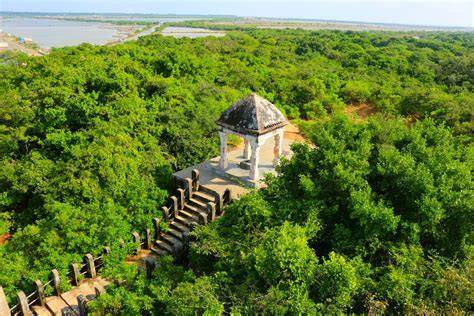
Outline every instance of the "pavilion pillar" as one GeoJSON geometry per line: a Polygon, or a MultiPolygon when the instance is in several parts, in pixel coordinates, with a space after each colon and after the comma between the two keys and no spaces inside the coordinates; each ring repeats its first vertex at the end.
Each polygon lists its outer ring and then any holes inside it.
{"type": "Polygon", "coordinates": [[[258,168],[259,162],[259,152],[260,146],[258,142],[258,139],[256,139],[252,141],[251,145],[252,155],[251,153],[250,170],[250,178],[256,182],[259,178],[259,172],[258,168]]]}
{"type": "Polygon", "coordinates": [[[228,165],[227,158],[227,133],[220,131],[219,130],[220,144],[220,156],[219,167],[222,169],[226,169],[228,165]]]}
{"type": "Polygon", "coordinates": [[[274,153],[273,166],[275,167],[279,164],[281,155],[282,155],[282,148],[283,136],[283,132],[280,132],[274,136],[274,153]]]}
{"type": "Polygon", "coordinates": [[[246,160],[250,159],[251,152],[251,148],[250,141],[248,139],[244,138],[244,151],[243,155],[246,160]]]}

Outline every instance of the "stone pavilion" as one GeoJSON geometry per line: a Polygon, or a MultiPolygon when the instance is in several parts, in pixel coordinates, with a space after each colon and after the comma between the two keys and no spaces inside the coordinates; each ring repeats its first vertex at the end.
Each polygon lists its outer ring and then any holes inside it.
{"type": "Polygon", "coordinates": [[[220,155],[219,167],[224,170],[228,168],[227,153],[227,134],[233,134],[239,136],[244,139],[244,151],[243,156],[247,161],[240,162],[240,166],[244,169],[248,168],[250,171],[250,179],[254,181],[259,180],[259,161],[260,149],[267,139],[274,137],[273,162],[274,167],[278,165],[282,151],[282,147],[284,128],[287,123],[282,113],[270,102],[254,93],[240,100],[235,103],[225,111],[217,122],[219,129],[221,156],[220,155]]]}
{"type": "Polygon", "coordinates": [[[279,162],[282,156],[289,158],[291,154],[290,146],[293,141],[289,139],[284,139],[284,130],[287,122],[283,115],[272,103],[254,93],[253,93],[230,106],[216,122],[220,138],[220,156],[214,158],[183,170],[179,171],[174,174],[175,181],[179,182],[191,176],[191,171],[196,168],[200,173],[201,184],[219,192],[225,188],[231,188],[233,193],[238,196],[247,192],[248,188],[260,188],[264,186],[263,179],[266,173],[275,173],[275,167],[279,162]],[[244,139],[244,147],[228,148],[228,137],[231,133],[244,139]]]}

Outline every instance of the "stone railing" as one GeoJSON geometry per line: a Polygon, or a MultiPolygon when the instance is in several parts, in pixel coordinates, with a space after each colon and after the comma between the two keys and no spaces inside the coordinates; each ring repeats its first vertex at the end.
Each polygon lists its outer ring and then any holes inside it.
{"type": "MultiPolygon", "coordinates": [[[[8,305],[5,295],[1,286],[0,287],[0,315],[32,315],[31,308],[33,305],[45,306],[46,302],[46,293],[51,289],[56,296],[60,296],[62,293],[61,280],[59,272],[55,268],[51,272],[50,278],[44,283],[39,279],[34,282],[35,290],[27,295],[22,291],[17,292],[17,304],[10,308],[8,305]]],[[[85,278],[94,278],[97,276],[97,272],[103,265],[103,256],[110,254],[110,247],[104,247],[104,253],[94,258],[90,253],[86,254],[83,258],[83,263],[81,264],[74,263],[70,265],[70,269],[66,276],[65,280],[72,286],[76,286],[80,285],[81,280],[85,278]]]]}
{"type": "MultiPolygon", "coordinates": [[[[46,293],[52,291],[53,295],[59,296],[63,293],[61,284],[63,284],[59,273],[56,269],[52,269],[50,278],[44,283],[39,279],[34,282],[34,289],[30,294],[26,295],[23,291],[19,291],[16,296],[18,302],[10,308],[2,288],[0,285],[0,316],[8,316],[33,315],[32,311],[32,307],[36,305],[41,306],[45,306],[46,302],[46,293]]],[[[69,285],[75,287],[80,286],[83,280],[96,278],[99,272],[104,265],[104,257],[111,253],[111,247],[104,247],[102,254],[96,257],[89,253],[83,256],[83,263],[72,263],[69,270],[64,279],[69,285]]],[[[131,243],[134,247],[133,254],[137,254],[143,249],[150,249],[152,243],[150,237],[150,230],[145,228],[143,241],[138,232],[131,233],[131,243]]],[[[86,308],[87,299],[78,297],[78,311],[72,314],[87,315],[86,308]]],[[[159,219],[155,218],[153,222],[158,224],[155,227],[155,236],[160,235],[159,219]]],[[[120,240],[119,247],[122,248],[126,246],[126,241],[120,240]]],[[[151,274],[151,270],[152,266],[146,265],[147,274],[151,274]]],[[[96,297],[101,293],[101,289],[96,288],[96,297]]]]}
{"type": "MultiPolygon", "coordinates": [[[[192,178],[186,178],[183,186],[177,189],[177,196],[170,196],[167,206],[162,207],[163,218],[167,223],[175,217],[179,216],[179,212],[192,197],[195,191],[201,190],[215,197],[215,201],[207,203],[208,216],[200,220],[201,224],[206,225],[208,221],[212,221],[218,216],[224,215],[224,206],[231,202],[231,191],[227,188],[222,196],[219,194],[200,185],[199,170],[192,170],[192,178]]],[[[52,291],[56,296],[62,295],[61,279],[58,271],[55,269],[51,271],[51,277],[44,283],[40,280],[36,280],[34,284],[35,290],[27,295],[23,291],[19,291],[16,296],[18,301],[13,307],[9,307],[6,297],[0,285],[0,316],[9,315],[33,315],[30,308],[35,305],[45,306],[46,302],[46,292],[52,291]]],[[[104,265],[104,256],[110,255],[111,249],[104,246],[103,253],[96,257],[89,253],[84,256],[82,264],[74,263],[70,264],[70,269],[64,280],[73,286],[79,286],[82,280],[88,278],[93,279],[97,277],[97,273],[104,265]]],[[[136,255],[142,250],[150,250],[154,242],[159,239],[163,233],[160,227],[160,218],[153,218],[153,240],[150,229],[144,229],[142,237],[138,232],[133,232],[131,240],[134,246],[133,254],[136,255]]],[[[150,276],[155,267],[155,261],[146,259],[144,268],[147,276],[150,276]]],[[[79,316],[85,314],[85,305],[87,301],[82,302],[78,299],[79,316]]],[[[124,247],[126,243],[120,239],[119,246],[124,247]]],[[[97,288],[96,295],[100,294],[97,288]]]]}

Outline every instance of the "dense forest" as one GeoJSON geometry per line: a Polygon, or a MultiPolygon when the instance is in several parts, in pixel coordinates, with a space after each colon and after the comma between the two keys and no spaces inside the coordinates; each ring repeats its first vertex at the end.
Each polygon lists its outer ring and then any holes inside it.
{"type": "Polygon", "coordinates": [[[124,250],[116,250],[106,262],[104,275],[124,281],[128,286],[111,287],[92,307],[98,312],[124,315],[155,314],[193,315],[198,314],[433,313],[473,313],[474,274],[473,221],[474,200],[472,174],[474,155],[474,33],[418,33],[247,29],[227,31],[226,37],[190,39],[152,35],[112,47],[83,45],[52,50],[49,55],[40,57],[11,54],[0,55],[0,236],[9,240],[0,244],[0,283],[12,301],[17,290],[30,288],[36,278],[46,279],[52,267],[63,273],[86,252],[99,253],[103,245],[114,245],[136,229],[150,228],[171,188],[171,173],[218,155],[217,130],[214,123],[224,109],[243,96],[253,91],[273,102],[290,119],[299,123],[310,144],[294,144],[294,158],[282,161],[278,176],[267,177],[268,188],[244,196],[227,207],[224,218],[196,229],[185,262],[175,262],[170,258],[161,258],[152,279],[148,279],[133,266],[123,264],[124,250]],[[378,112],[367,120],[355,121],[343,113],[349,104],[368,104],[378,112]]]}

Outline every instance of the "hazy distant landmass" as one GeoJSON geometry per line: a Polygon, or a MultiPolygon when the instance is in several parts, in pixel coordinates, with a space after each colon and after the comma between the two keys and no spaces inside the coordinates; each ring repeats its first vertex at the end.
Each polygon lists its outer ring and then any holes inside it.
{"type": "Polygon", "coordinates": [[[336,20],[289,18],[255,17],[248,17],[233,15],[173,14],[118,13],[69,13],[47,12],[0,12],[0,16],[5,17],[16,17],[20,16],[25,17],[67,19],[71,18],[79,20],[118,21],[128,21],[138,23],[156,22],[157,23],[186,21],[197,20],[215,20],[220,24],[227,24],[244,25],[255,24],[256,27],[281,28],[328,29],[357,30],[379,30],[402,31],[474,31],[474,27],[441,26],[388,23],[379,23],[360,21],[336,20]]]}
{"type": "Polygon", "coordinates": [[[464,0],[362,0],[358,1],[350,0],[340,0],[336,1],[324,0],[201,0],[162,0],[158,1],[150,0],[116,0],[112,1],[98,0],[65,1],[51,0],[35,1],[31,0],[2,0],[2,10],[16,12],[92,12],[100,14],[115,12],[121,14],[137,13],[148,14],[206,15],[222,16],[231,15],[240,16],[285,18],[314,19],[326,21],[360,21],[372,23],[392,23],[406,25],[423,25],[473,27],[473,2],[464,0]]]}
{"type": "Polygon", "coordinates": [[[472,32],[474,28],[464,27],[425,26],[384,23],[288,18],[242,17],[233,15],[171,14],[79,13],[35,12],[0,12],[0,42],[2,42],[2,50],[22,51],[30,55],[36,55],[46,53],[49,49],[88,43],[96,45],[106,45],[120,43],[153,33],[159,25],[163,35],[177,37],[185,37],[222,36],[226,34],[222,31],[244,28],[290,29],[301,29],[313,31],[320,30],[416,32],[472,32]],[[19,45],[25,38],[30,45],[19,45]]]}

